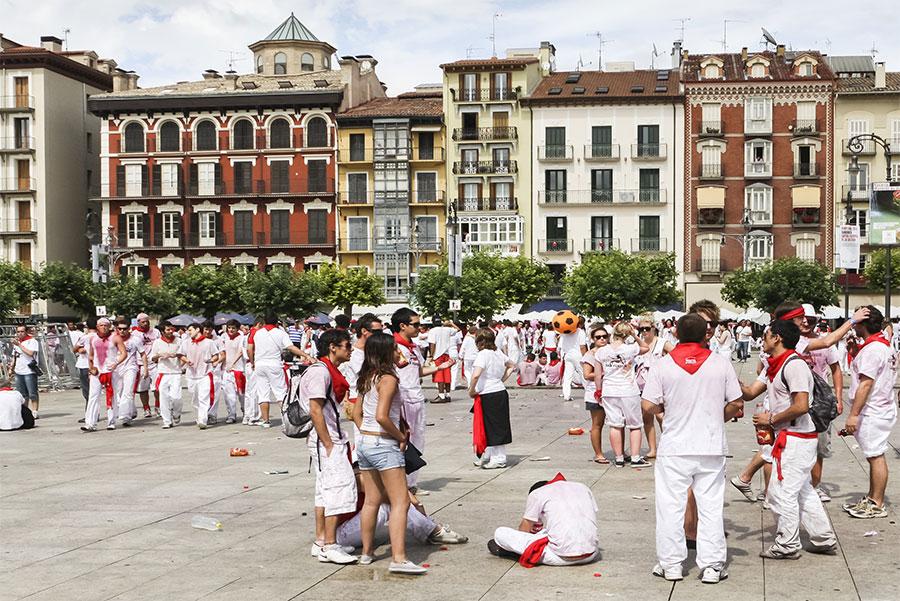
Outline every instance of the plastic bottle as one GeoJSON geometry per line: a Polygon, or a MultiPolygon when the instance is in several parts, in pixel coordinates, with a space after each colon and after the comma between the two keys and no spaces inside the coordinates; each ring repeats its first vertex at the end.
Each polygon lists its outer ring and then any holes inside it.
{"type": "Polygon", "coordinates": [[[191,526],[194,528],[211,531],[217,531],[222,530],[223,526],[219,520],[207,516],[195,515],[191,521],[191,526]]]}
{"type": "MultiPolygon", "coordinates": [[[[764,424],[760,424],[756,426],[756,431],[757,443],[762,446],[765,445],[773,445],[775,437],[773,427],[764,424]]],[[[754,413],[756,415],[765,412],[765,407],[762,401],[757,401],[754,413]]]]}

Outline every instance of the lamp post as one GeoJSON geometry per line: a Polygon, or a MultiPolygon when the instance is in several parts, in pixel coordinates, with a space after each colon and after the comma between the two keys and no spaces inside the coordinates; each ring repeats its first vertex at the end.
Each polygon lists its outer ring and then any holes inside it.
{"type": "MultiPolygon", "coordinates": [[[[458,234],[459,229],[458,225],[457,208],[455,202],[451,201],[448,205],[448,227],[450,238],[448,241],[448,264],[450,274],[453,279],[453,298],[458,299],[459,278],[461,274],[462,268],[462,264],[457,264],[457,260],[462,254],[458,248],[460,242],[458,234]]],[[[458,321],[458,310],[452,310],[454,323],[458,321]]]]}
{"type": "MultiPolygon", "coordinates": [[[[891,147],[889,142],[876,134],[870,133],[854,135],[847,142],[847,148],[852,154],[851,163],[848,171],[852,173],[859,173],[858,155],[864,151],[866,142],[874,143],[882,148],[886,163],[886,182],[892,182],[892,170],[891,147]]],[[[890,321],[891,311],[892,245],[888,244],[886,248],[885,299],[885,310],[884,317],[886,321],[890,321]]]]}
{"type": "Polygon", "coordinates": [[[726,242],[726,239],[733,239],[741,243],[742,251],[742,270],[746,271],[749,264],[749,259],[747,250],[747,241],[750,236],[749,235],[750,229],[752,225],[751,220],[751,210],[745,207],[741,223],[745,230],[745,234],[720,234],[721,238],[720,245],[724,246],[726,242]]]}
{"type": "MultiPolygon", "coordinates": [[[[851,225],[851,218],[853,214],[852,203],[852,190],[849,186],[845,200],[845,225],[851,225]]],[[[849,269],[845,269],[844,290],[845,320],[849,319],[849,269]]],[[[847,172],[852,176],[859,174],[859,165],[852,162],[847,172]]],[[[857,270],[858,272],[858,263],[857,270]]]]}

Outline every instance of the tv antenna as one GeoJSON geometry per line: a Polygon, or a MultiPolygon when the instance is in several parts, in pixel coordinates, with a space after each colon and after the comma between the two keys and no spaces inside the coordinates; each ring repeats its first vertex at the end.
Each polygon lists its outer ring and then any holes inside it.
{"type": "Polygon", "coordinates": [[[675,41],[684,42],[685,23],[691,20],[691,18],[677,18],[671,20],[677,21],[681,24],[676,29],[680,32],[679,38],[675,41]]]}
{"type": "Polygon", "coordinates": [[[876,54],[880,52],[879,51],[876,46],[876,42],[873,40],[872,46],[869,50],[870,54],[871,54],[873,59],[874,59],[876,54]]]}
{"type": "Polygon", "coordinates": [[[762,42],[766,50],[768,50],[768,45],[770,44],[777,47],[778,44],[774,36],[767,30],[763,26],[762,31],[762,38],[763,38],[762,42]]]}
{"type": "Polygon", "coordinates": [[[498,11],[492,15],[492,30],[491,34],[488,39],[492,42],[492,57],[495,58],[497,57],[496,46],[496,24],[497,18],[502,17],[502,13],[498,11]]]}
{"type": "Polygon", "coordinates": [[[651,70],[655,69],[655,58],[659,56],[659,53],[655,44],[654,42],[652,46],[653,49],[651,55],[651,70]]]}
{"type": "Polygon", "coordinates": [[[234,71],[234,67],[235,63],[244,61],[247,58],[239,55],[244,53],[242,51],[228,50],[219,50],[219,52],[224,53],[228,55],[227,63],[228,71],[234,71]]]}
{"type": "Polygon", "coordinates": [[[721,41],[723,49],[723,52],[727,53],[727,27],[728,23],[742,23],[746,21],[734,19],[723,19],[723,37],[721,41]]]}
{"type": "Polygon", "coordinates": [[[466,58],[470,60],[475,53],[477,51],[483,50],[483,48],[476,47],[472,46],[470,46],[466,48],[466,58]]]}
{"type": "Polygon", "coordinates": [[[609,43],[614,40],[608,40],[603,38],[603,34],[599,30],[588,34],[586,34],[590,37],[596,37],[598,40],[598,72],[603,70],[602,54],[604,45],[609,43]]]}
{"type": "Polygon", "coordinates": [[[64,39],[64,47],[65,51],[68,51],[68,36],[71,31],[71,29],[67,27],[63,29],[64,39]]]}

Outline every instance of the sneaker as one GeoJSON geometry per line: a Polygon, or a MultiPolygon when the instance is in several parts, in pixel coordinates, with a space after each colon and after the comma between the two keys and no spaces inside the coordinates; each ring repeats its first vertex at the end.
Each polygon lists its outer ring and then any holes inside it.
{"type": "MultiPolygon", "coordinates": [[[[317,543],[313,543],[311,550],[311,557],[318,557],[322,551],[324,547],[317,543]]],[[[352,554],[355,550],[355,548],[351,546],[342,546],[341,548],[344,552],[348,554],[352,554]]]]}
{"type": "Polygon", "coordinates": [[[145,409],[144,412],[144,418],[151,418],[152,416],[150,409],[145,409]]]}
{"type": "Polygon", "coordinates": [[[77,422],[78,423],[85,423],[85,419],[84,418],[80,418],[77,422]]]}
{"type": "Polygon", "coordinates": [[[161,418],[161,415],[160,410],[157,406],[155,409],[154,407],[154,417],[157,418],[161,418]]]}
{"type": "Polygon", "coordinates": [[[651,463],[644,458],[640,457],[635,460],[632,460],[631,465],[632,468],[644,468],[651,467],[653,463],[651,463]]]}
{"type": "Polygon", "coordinates": [[[179,414],[178,416],[174,416],[173,419],[174,424],[176,425],[180,424],[181,420],[181,416],[179,414]]]}
{"type": "Polygon", "coordinates": [[[480,468],[484,465],[484,461],[482,457],[476,456],[475,457],[473,461],[473,465],[480,468]]]}
{"type": "Polygon", "coordinates": [[[209,416],[208,419],[208,424],[211,425],[216,425],[217,423],[217,417],[215,416],[209,416]]]}
{"type": "Polygon", "coordinates": [[[759,492],[758,492],[756,496],[756,501],[765,502],[766,500],[766,492],[767,491],[763,490],[759,492]]]}
{"type": "Polygon", "coordinates": [[[389,568],[389,572],[413,575],[419,575],[426,574],[428,570],[425,568],[416,564],[409,560],[400,563],[391,561],[389,568]]]}
{"type": "Polygon", "coordinates": [[[107,425],[106,428],[108,430],[115,430],[116,428],[117,427],[113,424],[109,424],[111,425],[107,425]]]}
{"type": "Polygon", "coordinates": [[[125,419],[127,420],[123,420],[121,424],[124,427],[130,427],[132,426],[131,419],[125,419]]]}
{"type": "Polygon", "coordinates": [[[853,508],[847,512],[852,517],[860,519],[885,518],[889,515],[883,505],[879,506],[869,499],[867,499],[867,504],[861,508],[853,508]]]}
{"type": "Polygon", "coordinates": [[[701,577],[701,582],[705,584],[717,584],[722,580],[727,579],[728,575],[724,567],[720,571],[712,567],[708,567],[703,570],[701,577]]]}
{"type": "Polygon", "coordinates": [[[679,581],[683,580],[683,572],[681,566],[672,567],[672,568],[663,569],[661,565],[656,564],[652,571],[652,575],[663,578],[668,581],[679,581]]]}
{"type": "Polygon", "coordinates": [[[260,420],[256,419],[251,419],[248,421],[248,425],[256,427],[256,426],[260,426],[261,423],[260,420]]]}
{"type": "Polygon", "coordinates": [[[730,481],[733,486],[750,502],[753,503],[760,500],[758,496],[754,494],[751,484],[743,482],[739,476],[734,476],[730,481]]]}
{"type": "Polygon", "coordinates": [[[832,501],[832,499],[826,491],[822,487],[818,487],[814,489],[823,504],[824,503],[832,501]]]}
{"type": "Polygon", "coordinates": [[[199,423],[197,425],[199,429],[203,430],[207,429],[207,424],[199,423]]]}
{"type": "Polygon", "coordinates": [[[38,411],[33,411],[33,418],[36,420],[40,419],[40,417],[38,411]]]}
{"type": "Polygon", "coordinates": [[[486,463],[482,465],[482,469],[488,469],[486,470],[495,469],[502,469],[507,467],[506,461],[495,461],[492,459],[486,463]]]}
{"type": "Polygon", "coordinates": [[[354,563],[358,561],[358,557],[349,554],[344,551],[343,548],[336,544],[335,544],[322,547],[318,557],[319,562],[326,563],[331,563],[343,565],[354,563]]]}
{"type": "Polygon", "coordinates": [[[833,556],[837,554],[837,544],[836,543],[826,546],[819,546],[811,545],[806,549],[809,553],[833,556]]]}
{"type": "Polygon", "coordinates": [[[447,396],[439,396],[437,397],[430,402],[433,404],[440,404],[447,403],[451,402],[451,399],[447,396]]]}
{"type": "Polygon", "coordinates": [[[615,459],[614,462],[615,467],[619,468],[623,468],[625,465],[625,460],[623,459],[615,459]]]}
{"type": "Polygon", "coordinates": [[[92,426],[81,426],[80,430],[87,433],[90,432],[95,432],[97,431],[96,427],[92,426]]]}
{"type": "Polygon", "coordinates": [[[853,510],[861,510],[867,505],[869,501],[867,497],[864,497],[855,503],[846,503],[842,504],[842,509],[849,513],[853,510]]]}
{"type": "Polygon", "coordinates": [[[441,525],[439,532],[429,535],[427,539],[428,543],[437,545],[444,544],[462,544],[467,542],[468,538],[453,531],[446,525],[441,525]]]}
{"type": "Polygon", "coordinates": [[[234,424],[236,421],[237,420],[233,417],[227,417],[225,421],[226,424],[234,424]]]}
{"type": "Polygon", "coordinates": [[[759,553],[759,557],[766,559],[781,560],[798,560],[801,552],[797,551],[785,554],[773,548],[775,547],[771,547],[759,553]]]}
{"type": "Polygon", "coordinates": [[[368,555],[361,555],[358,561],[358,565],[371,565],[374,559],[372,556],[368,555]]]}
{"type": "Polygon", "coordinates": [[[243,425],[249,425],[250,421],[248,417],[246,416],[244,416],[242,422],[243,425]]]}
{"type": "Polygon", "coordinates": [[[489,553],[495,556],[505,558],[516,559],[520,558],[518,554],[512,552],[502,548],[496,543],[494,539],[490,539],[487,544],[487,546],[489,553]]]}
{"type": "Polygon", "coordinates": [[[263,421],[259,422],[259,426],[263,428],[270,428],[272,427],[270,421],[266,420],[268,421],[263,421]]]}
{"type": "Polygon", "coordinates": [[[174,426],[170,423],[165,423],[160,427],[163,429],[170,429],[174,426]]]}

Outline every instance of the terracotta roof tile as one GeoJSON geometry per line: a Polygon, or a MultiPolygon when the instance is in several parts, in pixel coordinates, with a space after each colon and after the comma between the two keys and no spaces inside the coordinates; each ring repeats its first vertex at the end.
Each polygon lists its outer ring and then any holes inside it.
{"type": "Polygon", "coordinates": [[[442,100],[440,96],[426,96],[422,95],[412,96],[403,95],[402,97],[392,98],[382,98],[374,99],[337,115],[339,121],[343,118],[409,117],[425,117],[440,118],[443,113],[442,100]]]}
{"type": "Polygon", "coordinates": [[[834,81],[838,92],[848,94],[857,93],[861,94],[876,93],[893,93],[900,92],[900,72],[886,72],[886,87],[881,89],[875,89],[875,81],[874,76],[855,78],[839,78],[834,81]]]}
{"type": "Polygon", "coordinates": [[[116,92],[94,96],[94,98],[106,99],[153,97],[164,96],[241,95],[275,93],[282,94],[294,92],[332,92],[343,89],[340,72],[327,70],[293,75],[270,75],[244,74],[237,77],[235,89],[231,90],[230,83],[224,77],[177,83],[167,85],[116,92]],[[291,83],[290,87],[284,88],[280,86],[282,81],[291,83]],[[317,80],[324,85],[316,85],[317,80]]]}
{"type": "Polygon", "coordinates": [[[633,71],[611,72],[585,71],[581,72],[558,72],[545,77],[528,98],[522,99],[523,103],[545,103],[563,101],[580,101],[586,103],[596,103],[640,99],[644,100],[661,99],[668,103],[674,98],[680,98],[678,72],[666,70],[635,70],[633,71]],[[666,75],[666,79],[659,79],[661,73],[666,75]]]}
{"type": "Polygon", "coordinates": [[[788,52],[779,57],[773,51],[748,52],[748,60],[759,55],[769,61],[769,76],[761,78],[751,78],[746,74],[744,62],[740,53],[719,53],[696,55],[690,55],[682,61],[682,78],[685,83],[701,81],[726,81],[730,82],[741,81],[786,81],[790,80],[805,81],[816,81],[829,80],[833,79],[833,74],[824,56],[817,51],[796,51],[788,52]],[[709,58],[716,58],[723,62],[725,79],[705,80],[700,77],[700,64],[709,58]],[[793,74],[793,63],[795,59],[807,54],[817,61],[817,74],[810,76],[801,76],[793,74]]]}
{"type": "Polygon", "coordinates": [[[447,70],[457,70],[467,68],[481,69],[486,68],[509,67],[523,67],[530,64],[534,64],[538,62],[538,57],[517,57],[513,58],[468,59],[455,61],[450,63],[445,63],[440,65],[441,68],[447,70]]]}

